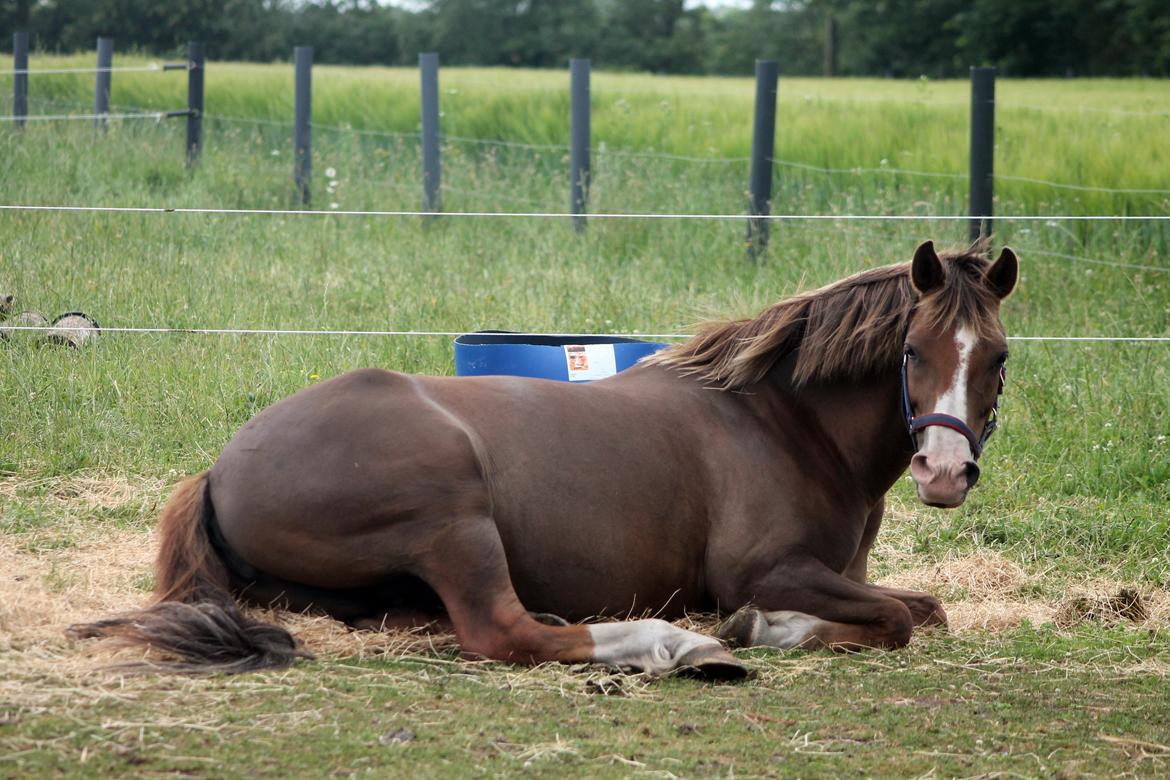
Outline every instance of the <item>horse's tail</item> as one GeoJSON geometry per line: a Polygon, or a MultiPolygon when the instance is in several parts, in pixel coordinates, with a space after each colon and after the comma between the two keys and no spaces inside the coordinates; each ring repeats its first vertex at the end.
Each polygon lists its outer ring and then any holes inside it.
{"type": "Polygon", "coordinates": [[[71,625],[66,633],[75,638],[109,637],[126,646],[144,646],[159,651],[173,660],[145,663],[140,666],[175,672],[231,673],[286,666],[299,657],[311,657],[287,631],[276,625],[256,621],[241,612],[230,590],[228,570],[212,543],[209,531],[214,511],[208,491],[208,475],[206,471],[179,484],[168,501],[159,520],[160,548],[156,561],[154,604],[150,607],[92,623],[71,625]]]}

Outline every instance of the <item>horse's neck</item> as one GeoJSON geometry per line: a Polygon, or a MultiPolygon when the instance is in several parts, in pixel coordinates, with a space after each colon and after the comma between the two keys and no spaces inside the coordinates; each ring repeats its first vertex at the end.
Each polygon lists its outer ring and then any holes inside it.
{"type": "Polygon", "coordinates": [[[886,493],[908,466],[912,453],[900,406],[900,376],[896,370],[860,380],[816,383],[794,389],[785,369],[781,367],[762,383],[784,399],[797,405],[800,413],[809,417],[810,427],[826,438],[854,479],[858,490],[868,498],[875,501],[886,493]]]}

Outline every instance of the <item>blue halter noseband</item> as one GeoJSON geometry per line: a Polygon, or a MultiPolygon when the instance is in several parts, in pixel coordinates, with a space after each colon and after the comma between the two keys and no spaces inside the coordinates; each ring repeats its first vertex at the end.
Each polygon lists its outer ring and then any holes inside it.
{"type": "Polygon", "coordinates": [[[919,449],[918,433],[927,427],[936,426],[949,428],[963,435],[970,444],[973,455],[976,460],[980,457],[985,445],[997,427],[998,396],[1002,395],[1006,378],[1006,366],[1000,366],[997,397],[983,431],[982,436],[977,436],[971,428],[961,419],[948,414],[936,413],[915,417],[909,395],[907,377],[907,369],[908,355],[904,355],[901,370],[901,389],[903,413],[914,450],[919,449]]]}

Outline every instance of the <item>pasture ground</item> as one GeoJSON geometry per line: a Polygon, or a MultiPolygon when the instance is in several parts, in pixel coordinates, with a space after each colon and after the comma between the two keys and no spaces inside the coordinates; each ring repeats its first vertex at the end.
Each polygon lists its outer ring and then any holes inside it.
{"type": "MultiPolygon", "coordinates": [[[[59,518],[50,529],[0,540],[0,604],[0,776],[92,775],[289,776],[535,776],[658,777],[1022,776],[1026,777],[1159,776],[1170,767],[1165,698],[1170,670],[1170,591],[1145,595],[1139,622],[1113,597],[1123,589],[1121,581],[1085,580],[1060,603],[1039,597],[1044,578],[989,550],[925,565],[910,550],[913,507],[897,506],[877,555],[886,572],[881,581],[929,589],[949,599],[951,631],[921,633],[907,651],[839,656],[817,653],[740,652],[756,678],[734,686],[616,674],[600,668],[550,665],[529,669],[459,660],[451,637],[348,631],[332,620],[304,615],[274,614],[317,652],[318,660],[284,671],[228,678],[180,679],[126,676],[99,668],[127,658],[65,640],[61,626],[139,603],[145,597],[153,548],[149,514],[165,497],[161,480],[128,481],[84,475],[33,484],[3,483],[6,498],[18,498],[59,518]],[[119,511],[142,519],[112,524],[102,520],[119,511]]],[[[708,628],[711,620],[696,615],[693,627],[708,628]]]]}
{"type": "MultiPolygon", "coordinates": [[[[129,677],[103,669],[117,656],[63,639],[63,625],[141,604],[150,590],[153,521],[171,483],[210,464],[231,434],[259,409],[302,387],[359,365],[451,374],[449,339],[108,334],[87,350],[52,349],[22,335],[0,344],[0,778],[53,775],[338,776],[886,776],[1161,777],[1170,772],[1170,517],[1170,350],[1163,344],[1013,343],[1001,430],[989,446],[980,485],[962,509],[944,513],[915,504],[908,484],[896,485],[872,566],[876,580],[933,590],[950,609],[952,631],[919,635],[905,652],[843,656],[755,651],[743,654],[757,678],[739,686],[615,675],[600,669],[545,666],[530,670],[459,660],[448,638],[350,632],[313,617],[280,615],[319,657],[283,672],[205,679],[129,677]]],[[[108,326],[558,331],[679,333],[701,316],[751,314],[774,299],[874,265],[907,259],[920,239],[961,246],[966,226],[929,217],[963,211],[964,180],[890,173],[886,168],[962,171],[965,84],[807,81],[780,93],[800,115],[776,155],[801,164],[873,168],[831,174],[778,166],[776,212],[916,214],[915,222],[783,223],[758,263],[744,259],[742,223],[593,223],[582,237],[561,221],[1,213],[0,291],[50,315],[81,308],[108,326]]],[[[100,138],[88,128],[31,126],[24,133],[0,132],[0,202],[241,207],[292,206],[288,128],[223,119],[272,119],[285,73],[266,66],[223,66],[218,88],[209,73],[207,148],[199,169],[183,169],[181,127],[115,124],[100,138]]],[[[1003,317],[1011,335],[1170,336],[1170,227],[1160,221],[1094,224],[999,220],[996,236],[1019,250],[1024,276],[1003,317]]],[[[1001,83],[999,173],[1117,189],[1163,188],[1170,84],[1152,81],[1001,83]]],[[[385,82],[404,93],[406,74],[329,69],[315,86],[324,125],[314,142],[314,203],[324,208],[412,208],[420,201],[417,151],[411,138],[353,133],[341,125],[410,132],[409,120],[359,97],[385,82]]],[[[749,82],[606,76],[597,79],[598,143],[688,156],[745,154],[749,82]]],[[[742,212],[746,165],[597,152],[594,207],[609,211],[742,212]]],[[[560,75],[444,71],[448,133],[546,144],[567,107],[560,75]]],[[[447,141],[444,200],[448,209],[562,209],[567,200],[564,152],[447,141]]],[[[1006,180],[997,184],[999,214],[1170,213],[1167,193],[1080,191],[1006,180]]],[[[115,76],[114,105],[168,106],[177,99],[131,78],[115,76]]],[[[50,98],[84,105],[86,85],[76,80],[50,98]]]]}

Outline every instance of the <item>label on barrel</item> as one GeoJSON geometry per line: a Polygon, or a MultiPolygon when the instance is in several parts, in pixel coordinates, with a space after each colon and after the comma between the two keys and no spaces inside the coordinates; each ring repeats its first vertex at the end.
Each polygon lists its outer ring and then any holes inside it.
{"type": "Polygon", "coordinates": [[[614,346],[610,344],[595,344],[593,345],[565,345],[564,349],[567,365],[569,381],[584,381],[600,379],[617,374],[614,346]]]}

